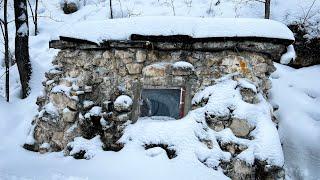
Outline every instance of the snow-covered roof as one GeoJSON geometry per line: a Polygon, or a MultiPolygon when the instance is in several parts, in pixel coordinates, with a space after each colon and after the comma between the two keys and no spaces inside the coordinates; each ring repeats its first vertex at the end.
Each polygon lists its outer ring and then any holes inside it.
{"type": "Polygon", "coordinates": [[[152,36],[158,36],[187,35],[196,38],[221,37],[257,37],[281,39],[290,40],[294,40],[294,36],[290,29],[285,25],[279,22],[273,20],[242,18],[211,18],[189,17],[165,16],[150,16],[148,17],[138,17],[115,19],[111,19],[100,21],[81,21],[80,23],[70,24],[61,29],[60,36],[68,37],[86,40],[99,43],[105,40],[129,40],[132,34],[136,34],[152,36]]]}

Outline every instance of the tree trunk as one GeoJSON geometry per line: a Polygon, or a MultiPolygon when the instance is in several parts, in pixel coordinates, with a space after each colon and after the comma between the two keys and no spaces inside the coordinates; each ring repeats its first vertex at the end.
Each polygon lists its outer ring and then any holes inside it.
{"type": "Polygon", "coordinates": [[[7,0],[4,0],[4,23],[3,21],[4,29],[4,36],[5,54],[5,59],[6,73],[5,71],[6,77],[6,99],[8,103],[9,101],[9,86],[10,88],[9,79],[9,47],[8,30],[7,12],[7,0]]]}
{"type": "Polygon", "coordinates": [[[29,6],[30,11],[31,13],[34,26],[34,35],[36,36],[38,33],[38,0],[35,0],[35,8],[33,9],[31,4],[30,1],[31,0],[27,0],[27,2],[29,6]]]}
{"type": "Polygon", "coordinates": [[[35,4],[36,2],[35,7],[35,16],[34,20],[35,30],[35,37],[38,33],[38,0],[36,0],[35,4]]]}
{"type": "Polygon", "coordinates": [[[110,14],[110,19],[113,19],[113,11],[112,4],[112,0],[109,0],[110,14]]]}
{"type": "Polygon", "coordinates": [[[270,10],[271,0],[265,0],[265,19],[270,19],[270,10]]]}
{"type": "Polygon", "coordinates": [[[15,48],[15,54],[16,62],[18,67],[22,89],[22,98],[26,98],[28,96],[30,88],[29,85],[32,69],[31,71],[31,65],[29,57],[28,41],[29,35],[28,21],[27,4],[26,0],[14,0],[15,22],[16,27],[15,48]]]}

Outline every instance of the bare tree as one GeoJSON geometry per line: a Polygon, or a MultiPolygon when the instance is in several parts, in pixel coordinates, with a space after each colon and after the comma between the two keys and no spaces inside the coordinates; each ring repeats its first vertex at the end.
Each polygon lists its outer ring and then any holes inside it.
{"type": "Polygon", "coordinates": [[[113,19],[113,11],[112,4],[112,0],[109,0],[110,16],[110,19],[113,19]]]}
{"type": "Polygon", "coordinates": [[[174,4],[174,0],[170,0],[170,5],[172,9],[173,15],[176,16],[176,13],[174,4]]]}
{"type": "Polygon", "coordinates": [[[6,0],[4,0],[4,11],[3,21],[1,18],[1,29],[4,40],[5,52],[4,51],[5,59],[5,64],[6,68],[5,69],[6,85],[5,90],[6,88],[6,99],[8,103],[9,101],[9,66],[10,66],[9,59],[9,46],[8,29],[7,11],[7,7],[8,1],[6,0]]]}
{"type": "Polygon", "coordinates": [[[35,6],[33,10],[31,3],[30,4],[30,0],[27,0],[30,10],[32,17],[32,18],[34,25],[35,30],[34,28],[34,34],[37,35],[38,33],[38,0],[35,0],[35,6]]]}
{"type": "Polygon", "coordinates": [[[26,0],[14,0],[15,23],[16,27],[15,46],[15,52],[16,62],[18,67],[22,89],[22,98],[26,98],[28,96],[30,88],[29,86],[29,82],[31,77],[31,65],[29,57],[29,48],[28,44],[29,40],[28,14],[27,11],[27,4],[26,0]]]}
{"type": "Polygon", "coordinates": [[[308,9],[307,13],[306,13],[302,23],[304,25],[309,17],[309,15],[311,11],[311,10],[315,4],[315,2],[318,0],[313,0],[313,1],[309,8],[308,9]]]}
{"type": "Polygon", "coordinates": [[[264,3],[265,8],[264,6],[265,11],[264,14],[265,14],[264,17],[266,19],[270,19],[271,5],[271,0],[245,0],[245,2],[254,1],[262,3],[264,3]]]}

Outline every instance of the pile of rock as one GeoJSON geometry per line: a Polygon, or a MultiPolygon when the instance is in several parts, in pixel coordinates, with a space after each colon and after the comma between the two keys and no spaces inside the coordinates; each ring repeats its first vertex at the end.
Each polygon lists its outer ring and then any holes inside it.
{"type": "MultiPolygon", "coordinates": [[[[225,130],[230,129],[232,134],[236,136],[236,140],[229,140],[218,139],[219,148],[223,151],[231,153],[231,159],[227,161],[221,160],[221,161],[218,167],[212,167],[216,169],[222,168],[224,174],[233,179],[284,179],[285,173],[282,167],[277,165],[269,165],[266,161],[255,158],[253,164],[250,164],[237,156],[248,149],[248,145],[255,141],[256,132],[252,133],[256,127],[247,119],[242,119],[233,113],[237,110],[234,105],[238,99],[235,98],[231,104],[227,103],[227,108],[223,108],[224,103],[228,102],[228,98],[224,97],[221,100],[220,104],[216,104],[217,106],[213,107],[213,106],[204,112],[205,122],[207,126],[216,132],[228,132],[225,130]],[[220,105],[223,107],[216,107],[220,105]]],[[[259,102],[260,104],[259,93],[264,93],[249,80],[241,78],[237,75],[230,77],[236,81],[238,85],[235,86],[235,91],[238,91],[243,101],[254,106],[258,106],[259,102]]],[[[209,100],[211,96],[217,96],[213,90],[211,93],[209,88],[207,92],[205,88],[204,93],[200,93],[202,98],[196,96],[193,102],[196,109],[197,108],[204,107],[214,102],[209,100]]],[[[213,149],[213,143],[209,140],[205,140],[201,140],[209,149],[213,149]]],[[[267,115],[268,119],[271,118],[276,125],[277,121],[273,115],[273,111],[271,107],[269,115],[274,117],[272,118],[267,115]]],[[[254,114],[256,112],[249,112],[254,114]]],[[[206,162],[202,162],[206,165],[206,162]]]]}

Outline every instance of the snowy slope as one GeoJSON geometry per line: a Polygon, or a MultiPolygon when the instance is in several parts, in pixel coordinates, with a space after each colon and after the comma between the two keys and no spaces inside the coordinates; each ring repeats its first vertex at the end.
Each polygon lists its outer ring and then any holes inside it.
{"type": "Polygon", "coordinates": [[[273,85],[271,92],[272,100],[273,103],[279,105],[279,110],[277,111],[277,115],[280,120],[279,131],[283,145],[287,170],[289,177],[303,179],[320,179],[320,173],[319,171],[320,167],[320,104],[320,65],[304,68],[298,70],[276,63],[277,71],[272,74],[271,78],[273,85]]]}

